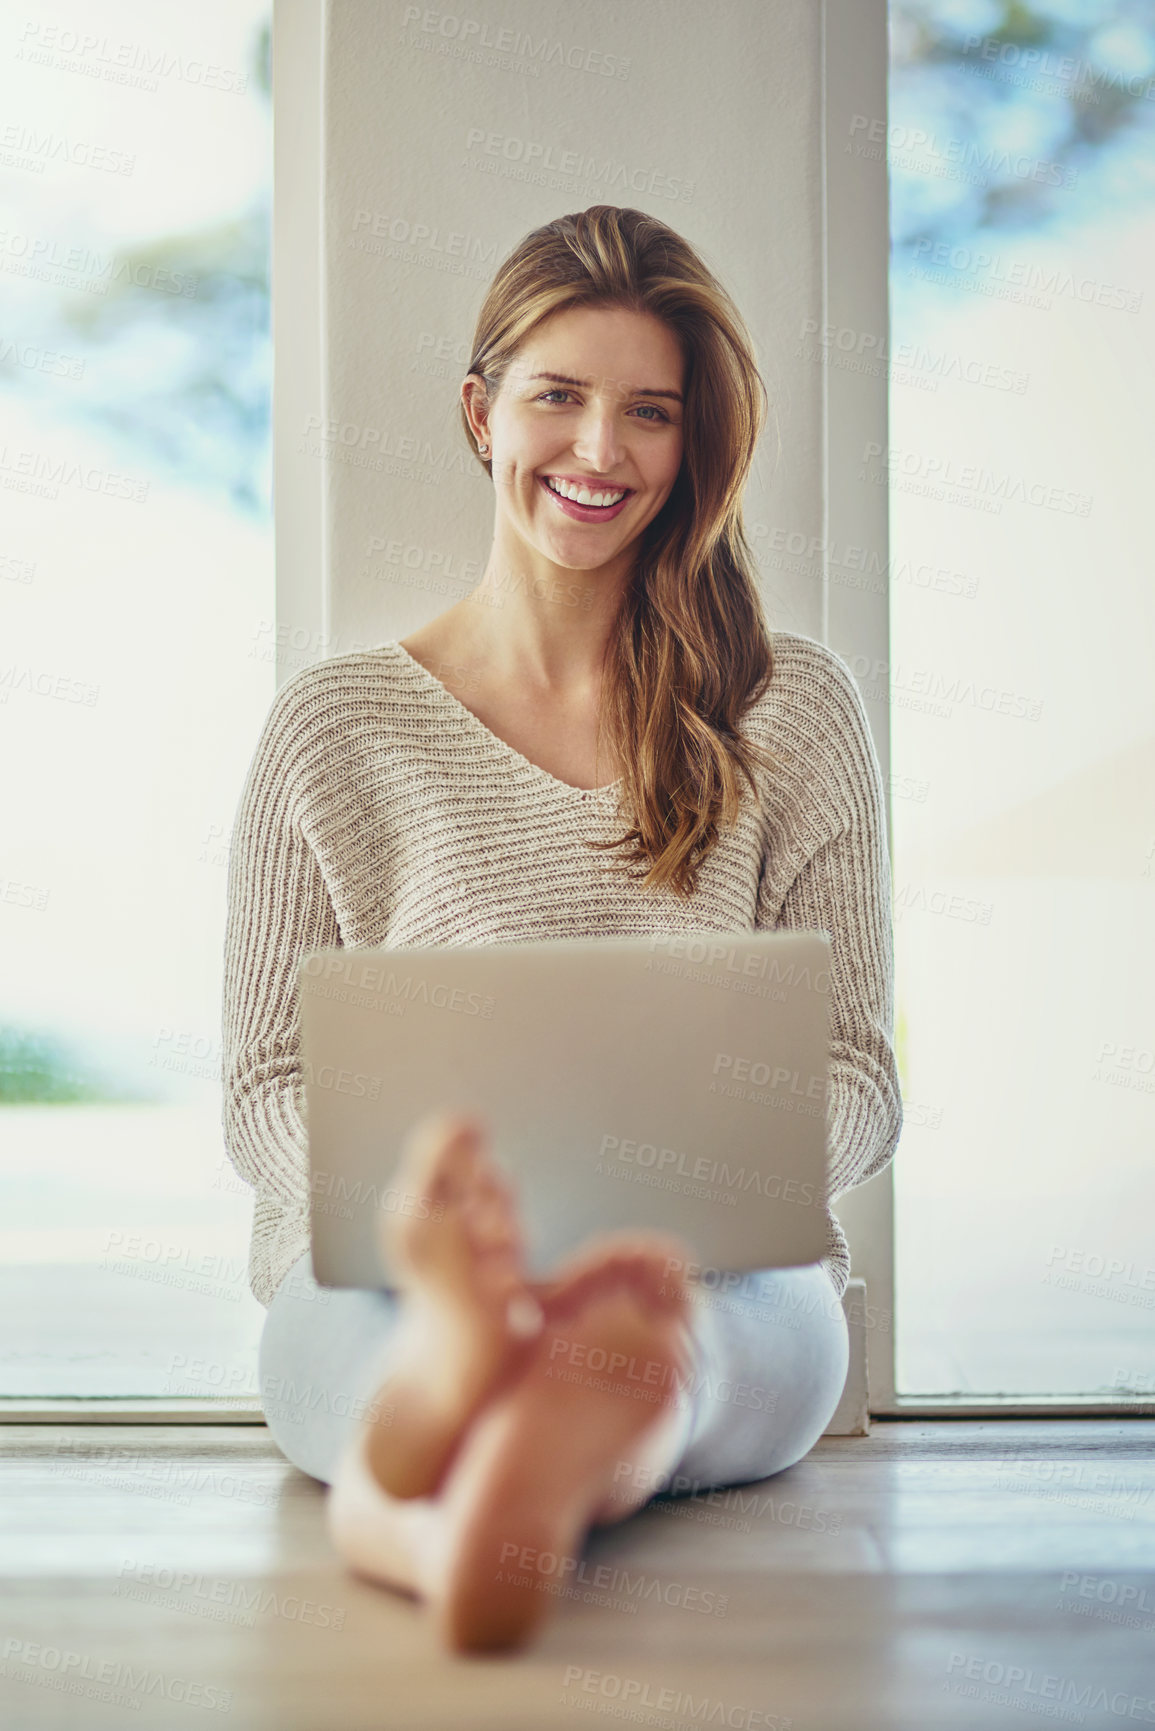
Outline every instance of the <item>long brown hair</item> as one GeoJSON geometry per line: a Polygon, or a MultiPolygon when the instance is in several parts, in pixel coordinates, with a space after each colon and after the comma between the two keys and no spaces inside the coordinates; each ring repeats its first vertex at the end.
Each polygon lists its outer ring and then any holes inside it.
{"type": "MultiPolygon", "coordinates": [[[[747,327],[729,295],[688,242],[658,219],[636,209],[597,204],[528,233],[501,264],[479,312],[468,372],[482,376],[491,403],[518,348],[542,320],[567,308],[610,305],[656,316],[678,336],[686,362],[683,462],[671,493],[642,536],[638,557],[606,650],[600,720],[623,767],[623,791],[634,821],[627,834],[590,846],[626,849],[625,865],[650,863],[641,887],[671,886],[692,896],[701,864],[718,839],[720,826],[732,827],[739,817],[742,775],[757,796],[754,763],[773,768],[774,755],[737,732],[743,713],[765,692],[774,666],[771,643],[742,522],[741,498],[766,416],[767,397],[747,327]]],[[[469,420],[462,404],[462,422],[473,451],[469,420]]]]}

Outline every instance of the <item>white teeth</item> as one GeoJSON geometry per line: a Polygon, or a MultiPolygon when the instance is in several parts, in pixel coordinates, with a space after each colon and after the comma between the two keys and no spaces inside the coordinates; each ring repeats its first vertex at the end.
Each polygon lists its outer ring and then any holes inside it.
{"type": "Polygon", "coordinates": [[[580,505],[609,506],[615,504],[626,496],[626,489],[615,492],[592,492],[583,486],[577,486],[554,477],[546,477],[546,483],[550,489],[580,505]]]}

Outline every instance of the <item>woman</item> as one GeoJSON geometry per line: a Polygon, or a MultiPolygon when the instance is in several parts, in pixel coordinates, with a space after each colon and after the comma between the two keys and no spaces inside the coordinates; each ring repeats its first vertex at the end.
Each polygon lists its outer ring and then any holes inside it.
{"type": "Polygon", "coordinates": [[[405,641],[335,657],[294,675],[275,697],[240,801],[230,863],[225,975],[225,1134],[232,1161],[256,1190],[250,1283],[269,1311],[261,1343],[261,1392],[270,1429],[289,1460],[330,1485],[329,1532],[356,1571],[428,1601],[450,1646],[474,1650],[523,1642],[559,1590],[590,1525],[622,1519],[658,1492],[745,1482],[781,1471],[806,1454],[829,1423],[845,1382],[849,1342],[840,1300],[850,1271],[846,1240],[824,1201],[829,1251],[813,1265],[747,1274],[726,1296],[688,1279],[689,1249],[664,1235],[604,1234],[542,1282],[525,1278],[516,1203],[490,1160],[483,1123],[434,1111],[411,1132],[395,1188],[414,1205],[381,1221],[400,1291],[319,1289],[311,1274],[294,969],[306,949],[486,943],[783,927],[825,930],[831,938],[830,1200],[884,1168],[899,1138],[901,1107],[892,1042],[890,890],[879,770],[861,703],[845,663],[816,641],[766,629],[741,520],[741,498],[765,416],[765,392],[739,312],[691,247],[661,222],[636,210],[599,205],[532,231],[502,264],[482,308],[461,402],[464,430],[494,484],[494,544],[479,588],[405,641]],[[627,1365],[612,1381],[589,1367],[627,1365]]]}

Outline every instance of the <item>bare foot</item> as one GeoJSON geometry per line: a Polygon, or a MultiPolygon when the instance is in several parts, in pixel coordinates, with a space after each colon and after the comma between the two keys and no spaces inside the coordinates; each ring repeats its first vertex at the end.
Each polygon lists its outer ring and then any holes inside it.
{"type": "Polygon", "coordinates": [[[412,1212],[384,1215],[382,1233],[388,1258],[405,1298],[390,1373],[374,1404],[385,1417],[369,1422],[364,1457],[379,1486],[396,1498],[424,1497],[437,1490],[461,1437],[480,1406],[519,1366],[544,1322],[541,1306],[525,1276],[522,1241],[512,1194],[504,1178],[483,1150],[480,1126],[468,1118],[442,1113],[420,1120],[406,1141],[396,1187],[412,1201],[412,1212]]]}
{"type": "Polygon", "coordinates": [[[663,1235],[620,1233],[596,1240],[563,1270],[547,1302],[546,1323],[517,1380],[481,1410],[462,1445],[438,1501],[444,1514],[428,1588],[442,1637],[452,1649],[480,1651],[518,1646],[532,1633],[576,1568],[586,1531],[595,1518],[613,1518],[615,1470],[670,1413],[691,1363],[688,1293],[665,1272],[694,1260],[687,1247],[663,1235]]]}

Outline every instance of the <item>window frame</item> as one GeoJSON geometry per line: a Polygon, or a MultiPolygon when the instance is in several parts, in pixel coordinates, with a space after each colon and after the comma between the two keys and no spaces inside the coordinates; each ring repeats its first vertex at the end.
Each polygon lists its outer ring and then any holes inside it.
{"type": "MultiPolygon", "coordinates": [[[[863,161],[845,153],[850,116],[866,114],[887,122],[889,75],[888,0],[822,0],[823,214],[823,325],[878,334],[885,354],[890,352],[889,283],[890,237],[888,167],[884,158],[872,184],[863,161]]],[[[890,611],[888,586],[880,595],[831,582],[829,549],[850,545],[872,549],[884,570],[889,566],[889,490],[857,480],[865,442],[889,446],[889,394],[886,367],[875,377],[825,366],[822,404],[826,557],[822,612],[824,640],[849,662],[890,664],[890,611]]],[[[897,1391],[894,1161],[882,1173],[834,1204],[851,1246],[852,1274],[866,1280],[869,1411],[874,1418],[1150,1417],[1155,1403],[1146,1396],[900,1395],[897,1391]],[[891,1326],[869,1326],[871,1314],[887,1318],[891,1326]]],[[[893,871],[890,706],[863,697],[884,781],[888,851],[893,871]]]]}

